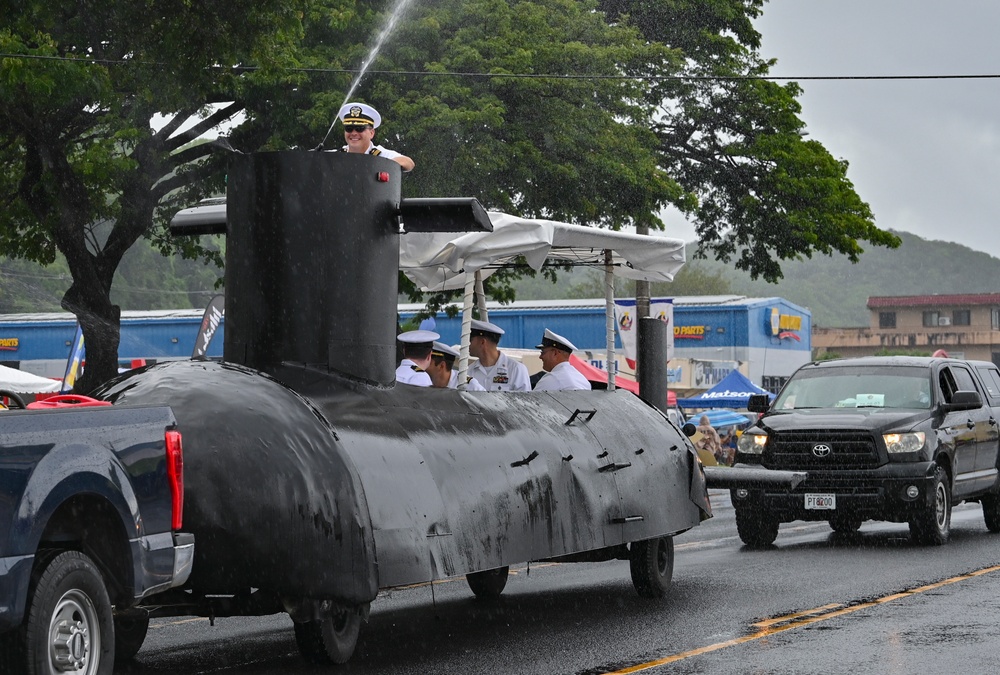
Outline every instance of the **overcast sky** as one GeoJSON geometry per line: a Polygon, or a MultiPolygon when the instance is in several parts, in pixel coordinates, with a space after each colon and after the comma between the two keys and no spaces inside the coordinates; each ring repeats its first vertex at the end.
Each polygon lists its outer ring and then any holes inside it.
{"type": "MultiPolygon", "coordinates": [[[[848,176],[861,198],[870,204],[879,228],[907,231],[928,239],[956,242],[1000,258],[1000,234],[996,227],[1000,193],[1000,79],[969,79],[965,80],[839,81],[799,81],[805,92],[799,99],[810,137],[820,141],[835,157],[849,161],[848,176]]],[[[1000,75],[1000,0],[769,0],[755,25],[763,37],[762,56],[779,60],[771,74],[778,76],[965,75],[1000,75]]],[[[693,229],[670,222],[666,233],[689,240],[693,238],[693,229]]]]}

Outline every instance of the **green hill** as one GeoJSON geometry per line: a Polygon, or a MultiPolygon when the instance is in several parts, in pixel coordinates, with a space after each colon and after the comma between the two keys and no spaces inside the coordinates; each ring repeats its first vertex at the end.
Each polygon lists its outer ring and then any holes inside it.
{"type": "MultiPolygon", "coordinates": [[[[1000,259],[958,244],[927,240],[907,232],[894,232],[903,240],[899,249],[869,248],[861,257],[859,263],[852,265],[844,255],[826,256],[818,255],[808,260],[783,262],[784,279],[775,284],[751,280],[747,275],[719,262],[693,259],[694,244],[688,246],[688,262],[673,284],[654,284],[653,295],[692,295],[729,293],[754,297],[779,296],[811,310],[814,325],[826,327],[868,326],[867,298],[871,296],[1000,292],[1000,259]]],[[[560,297],[598,297],[600,273],[592,270],[577,270],[560,274],[559,283],[554,286],[540,279],[524,280],[515,285],[518,299],[546,299],[560,297]]],[[[615,292],[626,296],[630,289],[624,285],[615,292]]]]}
{"type": "MultiPolygon", "coordinates": [[[[785,277],[779,284],[751,281],[747,275],[715,261],[693,260],[693,244],[688,249],[688,263],[672,284],[654,284],[653,296],[735,294],[756,297],[781,296],[812,311],[814,325],[825,327],[864,326],[868,324],[867,299],[873,295],[898,295],[1000,292],[1000,259],[958,244],[929,240],[904,232],[896,232],[903,242],[899,249],[870,248],[862,255],[859,264],[853,265],[843,256],[817,256],[812,259],[782,263],[785,277]]],[[[220,270],[197,261],[164,258],[143,243],[129,252],[117,276],[112,298],[125,309],[167,309],[202,306],[213,293],[220,270]]],[[[69,283],[69,274],[63,263],[44,268],[19,261],[0,260],[0,312],[59,311],[59,300],[69,283]]],[[[603,274],[596,270],[583,268],[559,272],[556,285],[541,276],[516,281],[515,288],[517,300],[603,297],[603,274]]],[[[634,287],[620,279],[615,291],[621,298],[634,294],[634,287]]]]}

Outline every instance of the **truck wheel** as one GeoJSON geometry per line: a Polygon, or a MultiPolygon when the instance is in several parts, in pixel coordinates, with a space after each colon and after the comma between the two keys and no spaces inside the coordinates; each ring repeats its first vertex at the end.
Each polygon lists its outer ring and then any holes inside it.
{"type": "Polygon", "coordinates": [[[755,548],[762,548],[772,545],[778,535],[779,523],[776,518],[764,513],[736,508],[735,512],[737,529],[741,540],[748,546],[755,548]]]}
{"type": "Polygon", "coordinates": [[[951,494],[947,473],[942,467],[937,467],[931,488],[932,492],[932,502],[908,523],[913,540],[924,545],[941,545],[947,542],[950,534],[951,502],[951,494]]]}
{"type": "Polygon", "coordinates": [[[985,524],[989,531],[995,533],[1000,532],[1000,495],[986,495],[981,500],[985,524]]]}
{"type": "Polygon", "coordinates": [[[466,579],[469,586],[476,597],[486,600],[495,600],[500,596],[506,585],[509,574],[509,567],[505,566],[500,568],[467,574],[466,579]]]}
{"type": "Polygon", "coordinates": [[[840,517],[835,517],[828,521],[833,531],[839,534],[852,534],[856,532],[860,529],[862,522],[860,518],[840,517]]]}
{"type": "Polygon", "coordinates": [[[301,655],[310,663],[322,665],[346,663],[353,655],[359,634],[361,621],[361,615],[355,610],[345,609],[328,618],[294,624],[296,642],[301,655]]]}
{"type": "Polygon", "coordinates": [[[141,648],[147,634],[149,625],[149,616],[145,613],[114,617],[115,641],[115,662],[121,664],[134,658],[141,648]]]}
{"type": "Polygon", "coordinates": [[[29,674],[47,674],[70,671],[86,675],[111,675],[114,664],[114,641],[112,607],[102,576],[88,556],[76,551],[65,551],[52,557],[33,581],[29,596],[25,626],[25,652],[29,674]]]}
{"type": "Polygon", "coordinates": [[[665,597],[671,584],[674,561],[674,549],[672,537],[666,536],[632,543],[630,547],[630,568],[633,585],[640,596],[646,598],[657,599],[665,597]]]}

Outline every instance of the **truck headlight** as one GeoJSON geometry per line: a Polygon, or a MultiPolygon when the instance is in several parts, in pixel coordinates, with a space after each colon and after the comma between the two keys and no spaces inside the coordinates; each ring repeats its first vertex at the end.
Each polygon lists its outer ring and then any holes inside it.
{"type": "Polygon", "coordinates": [[[762,434],[745,433],[738,438],[737,446],[739,451],[748,454],[762,454],[767,441],[767,434],[762,434]]]}
{"type": "Polygon", "coordinates": [[[917,452],[923,448],[925,441],[925,432],[910,432],[908,433],[896,433],[884,434],[883,437],[888,453],[906,453],[917,452]]]}

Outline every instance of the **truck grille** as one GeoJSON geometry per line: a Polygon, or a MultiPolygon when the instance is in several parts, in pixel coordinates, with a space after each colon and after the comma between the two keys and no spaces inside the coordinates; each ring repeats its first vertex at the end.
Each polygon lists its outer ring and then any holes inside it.
{"type": "Polygon", "coordinates": [[[772,469],[799,470],[840,469],[864,469],[877,467],[881,463],[873,436],[869,433],[819,430],[797,430],[770,434],[762,457],[763,465],[772,469]],[[830,451],[824,453],[823,448],[817,446],[826,446],[830,451]]]}

